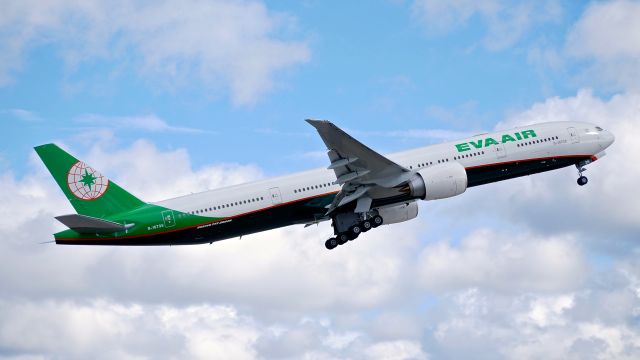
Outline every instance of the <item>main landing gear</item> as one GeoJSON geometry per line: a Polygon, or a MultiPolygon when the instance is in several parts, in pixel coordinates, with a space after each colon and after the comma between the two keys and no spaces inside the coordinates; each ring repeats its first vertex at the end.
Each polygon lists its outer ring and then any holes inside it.
{"type": "Polygon", "coordinates": [[[349,241],[356,239],[359,235],[383,224],[383,218],[379,215],[370,216],[366,214],[362,216],[360,214],[350,214],[340,214],[333,219],[334,232],[336,232],[336,236],[329,239],[325,242],[325,247],[330,250],[335,248],[339,245],[343,245],[349,241]]]}
{"type": "Polygon", "coordinates": [[[588,182],[588,178],[582,174],[587,170],[583,166],[587,164],[583,162],[582,162],[575,165],[578,170],[579,178],[577,179],[577,183],[579,186],[583,186],[587,184],[588,182]]]}

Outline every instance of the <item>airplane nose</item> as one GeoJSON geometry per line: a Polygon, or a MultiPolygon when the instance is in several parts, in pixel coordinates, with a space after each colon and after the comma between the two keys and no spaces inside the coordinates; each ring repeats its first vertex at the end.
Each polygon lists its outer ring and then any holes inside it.
{"type": "Polygon", "coordinates": [[[610,132],[605,130],[600,133],[600,144],[603,149],[605,149],[609,147],[615,140],[615,136],[610,132]]]}

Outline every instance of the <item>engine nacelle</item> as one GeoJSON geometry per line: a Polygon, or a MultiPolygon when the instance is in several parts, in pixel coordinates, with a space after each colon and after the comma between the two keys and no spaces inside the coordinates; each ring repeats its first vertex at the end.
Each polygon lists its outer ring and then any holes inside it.
{"type": "Polygon", "coordinates": [[[394,206],[382,208],[378,208],[378,213],[383,219],[383,224],[389,224],[398,223],[410,220],[418,216],[418,204],[414,201],[407,204],[396,205],[394,206]]]}
{"type": "Polygon", "coordinates": [[[446,198],[461,194],[466,191],[468,181],[466,171],[460,163],[453,162],[431,166],[418,170],[416,175],[408,183],[409,189],[412,196],[425,200],[434,200],[446,198]]]}

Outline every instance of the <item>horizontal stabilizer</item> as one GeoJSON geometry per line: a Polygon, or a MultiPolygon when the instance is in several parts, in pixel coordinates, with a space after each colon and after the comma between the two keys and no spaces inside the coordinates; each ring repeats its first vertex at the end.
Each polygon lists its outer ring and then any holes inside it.
{"type": "Polygon", "coordinates": [[[70,214],[68,215],[57,216],[56,219],[71,229],[80,233],[91,233],[110,232],[123,231],[133,226],[133,224],[129,224],[125,225],[110,221],[84,215],[76,214],[70,214]]]}

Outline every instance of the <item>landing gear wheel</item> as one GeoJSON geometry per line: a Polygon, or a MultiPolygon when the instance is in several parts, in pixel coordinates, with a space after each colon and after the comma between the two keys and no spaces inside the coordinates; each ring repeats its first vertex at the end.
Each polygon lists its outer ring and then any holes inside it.
{"type": "Polygon", "coordinates": [[[349,241],[349,237],[347,233],[341,233],[337,235],[337,241],[339,245],[342,245],[349,241]]]}
{"type": "Polygon", "coordinates": [[[350,240],[354,240],[355,239],[359,236],[362,231],[362,228],[359,226],[361,225],[354,225],[349,229],[350,239],[350,240]]]}
{"type": "Polygon", "coordinates": [[[338,246],[338,240],[335,238],[329,238],[325,243],[325,247],[329,250],[331,250],[338,246]]]}
{"type": "Polygon", "coordinates": [[[584,176],[580,176],[577,180],[577,184],[581,186],[583,186],[587,184],[588,182],[588,178],[584,176]]]}
{"type": "Polygon", "coordinates": [[[366,232],[370,230],[372,228],[372,224],[371,221],[367,220],[366,220],[361,223],[362,232],[366,232]]]}
{"type": "Polygon", "coordinates": [[[383,224],[383,218],[381,216],[377,215],[373,217],[372,222],[373,227],[375,228],[383,224]]]}

